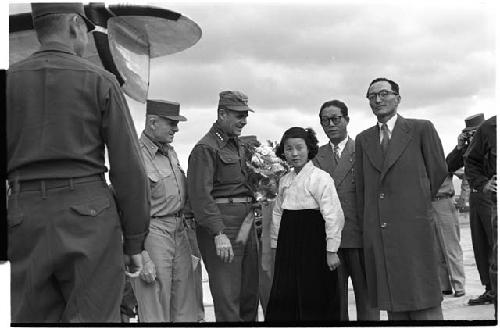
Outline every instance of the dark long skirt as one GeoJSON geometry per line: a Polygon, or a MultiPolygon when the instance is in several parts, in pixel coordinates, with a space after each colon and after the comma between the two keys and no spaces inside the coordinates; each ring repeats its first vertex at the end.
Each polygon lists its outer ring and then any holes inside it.
{"type": "Polygon", "coordinates": [[[284,210],[281,221],[276,254],[274,278],[266,313],[266,321],[340,321],[340,297],[337,270],[330,272],[326,260],[326,243],[325,222],[319,210],[307,209],[303,210],[284,210]]]}

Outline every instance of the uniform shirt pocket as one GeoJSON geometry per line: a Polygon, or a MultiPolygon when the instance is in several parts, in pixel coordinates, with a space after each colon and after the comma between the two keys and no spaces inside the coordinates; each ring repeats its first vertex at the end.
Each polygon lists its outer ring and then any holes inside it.
{"type": "Polygon", "coordinates": [[[242,173],[240,163],[240,159],[238,154],[234,154],[221,152],[219,155],[219,164],[220,168],[217,170],[217,174],[216,176],[218,181],[226,183],[236,182],[240,182],[242,178],[242,173]]]}

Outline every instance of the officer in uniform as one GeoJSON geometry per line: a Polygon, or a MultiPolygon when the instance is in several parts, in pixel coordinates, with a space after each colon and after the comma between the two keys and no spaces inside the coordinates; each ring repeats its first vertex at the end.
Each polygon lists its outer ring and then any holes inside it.
{"type": "Polygon", "coordinates": [[[139,141],[147,174],[150,182],[151,208],[151,219],[149,233],[145,242],[145,249],[142,253],[144,268],[139,279],[135,278],[132,285],[138,302],[139,318],[140,322],[197,322],[197,305],[195,301],[195,289],[190,247],[185,227],[183,211],[187,194],[185,184],[185,176],[178,160],[177,155],[171,144],[175,133],[179,132],[178,121],[186,121],[185,117],[179,114],[180,107],[178,103],[158,100],[147,100],[146,125],[139,141]]]}
{"type": "Polygon", "coordinates": [[[8,200],[9,258],[11,265],[11,318],[14,323],[41,322],[120,322],[120,305],[124,279],[123,252],[136,276],[142,269],[141,254],[149,223],[148,185],[136,134],[126,101],[114,76],[82,58],[88,42],[88,32],[94,26],[85,16],[82,3],[32,3],[33,23],[42,48],[26,59],[11,66],[8,73],[7,86],[7,175],[12,191],[8,200]],[[110,178],[116,193],[117,205],[105,180],[105,145],[108,149],[110,178]],[[118,217],[116,205],[121,208],[122,216],[118,217]]]}
{"type": "Polygon", "coordinates": [[[498,256],[497,252],[498,244],[498,230],[497,223],[498,219],[497,204],[497,127],[496,114],[480,125],[464,156],[465,168],[465,173],[470,183],[471,187],[486,198],[490,200],[491,207],[490,209],[493,246],[491,251],[489,272],[491,285],[492,297],[495,309],[495,320],[497,320],[497,274],[498,256]]]}
{"type": "Polygon", "coordinates": [[[197,224],[197,237],[199,246],[209,277],[210,288],[214,301],[216,321],[228,321],[235,322],[256,320],[258,305],[259,276],[257,242],[254,226],[250,229],[247,243],[234,242],[245,218],[252,209],[253,196],[248,184],[248,174],[246,170],[244,149],[238,139],[242,129],[246,125],[249,108],[247,104],[247,96],[237,91],[222,91],[220,95],[217,120],[209,131],[195,146],[190,155],[187,178],[190,202],[197,224]]]}
{"type": "MultiPolygon", "coordinates": [[[[470,226],[472,243],[476,265],[479,273],[481,284],[486,287],[484,293],[476,297],[469,299],[468,305],[479,305],[490,304],[494,302],[496,295],[492,288],[489,272],[489,268],[491,263],[493,246],[493,229],[491,223],[491,211],[492,203],[489,196],[478,189],[471,185],[470,200],[470,226]]],[[[462,131],[458,138],[458,142],[456,146],[448,155],[446,159],[449,172],[453,172],[464,166],[464,156],[472,141],[475,133],[478,128],[484,121],[484,114],[480,113],[467,117],[465,121],[466,126],[462,131]]],[[[465,178],[470,179],[466,174],[465,178]]]]}

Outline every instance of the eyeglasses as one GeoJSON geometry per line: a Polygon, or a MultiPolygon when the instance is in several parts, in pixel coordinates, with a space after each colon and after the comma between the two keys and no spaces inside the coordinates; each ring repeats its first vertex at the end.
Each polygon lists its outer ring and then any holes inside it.
{"type": "Polygon", "coordinates": [[[371,101],[376,100],[377,96],[378,96],[382,99],[383,99],[387,98],[390,94],[397,95],[395,92],[386,90],[383,90],[377,93],[372,93],[367,95],[367,98],[371,101]]]}
{"type": "Polygon", "coordinates": [[[320,118],[320,122],[322,126],[328,126],[330,125],[330,121],[332,121],[334,125],[336,125],[340,123],[343,117],[344,116],[336,116],[326,117],[324,116],[320,118]]]}

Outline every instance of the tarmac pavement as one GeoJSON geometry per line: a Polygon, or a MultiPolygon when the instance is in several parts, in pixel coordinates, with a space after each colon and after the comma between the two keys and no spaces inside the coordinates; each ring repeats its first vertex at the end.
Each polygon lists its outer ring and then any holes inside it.
{"type": "MultiPolygon", "coordinates": [[[[444,319],[447,320],[494,320],[494,309],[492,304],[471,306],[467,304],[469,299],[480,295],[484,292],[484,287],[480,284],[479,275],[475,263],[472,247],[471,236],[469,222],[469,213],[460,213],[459,219],[460,221],[461,243],[464,259],[464,267],[466,278],[465,286],[466,294],[465,296],[457,298],[452,295],[444,297],[442,304],[444,319]]],[[[203,291],[205,311],[205,322],[215,322],[215,318],[212,298],[210,293],[208,281],[208,276],[205,270],[203,270],[203,291]]],[[[351,320],[356,320],[356,314],[353,290],[351,284],[349,284],[349,316],[351,320]]],[[[387,320],[387,313],[381,310],[381,320],[387,320]]],[[[262,309],[259,306],[259,321],[263,321],[262,309]]]]}

